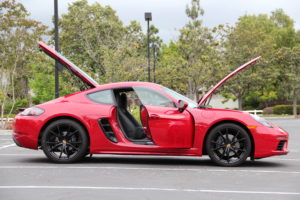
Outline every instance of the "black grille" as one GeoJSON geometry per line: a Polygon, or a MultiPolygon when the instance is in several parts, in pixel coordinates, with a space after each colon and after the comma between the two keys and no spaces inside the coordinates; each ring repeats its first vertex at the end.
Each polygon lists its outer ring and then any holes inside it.
{"type": "Polygon", "coordinates": [[[277,148],[277,150],[281,151],[282,150],[283,150],[284,145],[286,141],[282,140],[283,141],[279,141],[277,148]]]}
{"type": "Polygon", "coordinates": [[[107,138],[111,141],[115,143],[119,142],[118,141],[107,118],[104,118],[99,120],[99,124],[102,129],[102,130],[107,138]]]}

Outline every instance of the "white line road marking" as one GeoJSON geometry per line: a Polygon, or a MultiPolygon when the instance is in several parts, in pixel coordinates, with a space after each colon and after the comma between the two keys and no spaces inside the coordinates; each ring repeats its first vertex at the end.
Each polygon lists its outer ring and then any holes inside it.
{"type": "Polygon", "coordinates": [[[1,145],[0,150],[3,149],[14,146],[17,146],[14,144],[10,144],[8,145],[2,146],[1,145]]]}
{"type": "Polygon", "coordinates": [[[146,191],[168,191],[187,192],[191,192],[212,193],[224,193],[245,194],[254,194],[275,195],[300,195],[300,193],[298,192],[288,192],[258,191],[249,191],[221,190],[217,190],[197,189],[187,189],[167,188],[149,188],[129,187],[104,187],[98,186],[100,187],[94,186],[0,186],[0,189],[74,189],[95,190],[125,190],[146,191]]]}
{"type": "MultiPolygon", "coordinates": [[[[262,161],[293,161],[300,162],[300,159],[294,158],[266,158],[262,160],[257,160],[257,162],[262,161]]],[[[14,153],[0,153],[0,156],[26,156],[24,157],[29,156],[42,156],[40,155],[44,156],[44,154],[42,154],[36,153],[38,154],[22,153],[18,154],[14,153]]],[[[205,160],[210,158],[203,156],[205,157],[201,157],[202,160],[205,160]]],[[[98,158],[100,159],[101,157],[97,157],[97,154],[96,155],[95,153],[94,158],[98,158]]],[[[109,157],[104,154],[105,158],[109,157]]],[[[99,155],[101,156],[101,154],[98,154],[99,155]]],[[[111,156],[114,157],[114,155],[111,156]]],[[[138,156],[140,156],[139,154],[138,156]]]]}
{"type": "Polygon", "coordinates": [[[182,168],[153,168],[139,167],[141,168],[133,167],[116,167],[86,166],[60,166],[62,165],[56,166],[28,166],[24,165],[22,166],[0,166],[0,169],[101,169],[106,170],[104,169],[115,170],[141,170],[162,171],[183,171],[204,172],[228,172],[257,173],[273,173],[296,174],[300,174],[300,171],[288,171],[268,170],[245,170],[225,169],[202,169],[182,168]]]}
{"type": "Polygon", "coordinates": [[[270,170],[221,170],[223,169],[217,170],[217,169],[215,170],[208,170],[206,171],[219,172],[244,172],[259,173],[278,173],[293,174],[300,174],[300,171],[286,171],[270,170]]]}
{"type": "Polygon", "coordinates": [[[3,153],[1,154],[0,155],[1,156],[20,156],[24,157],[37,156],[44,156],[45,158],[45,155],[41,153],[34,154],[30,153],[32,154],[21,154],[7,153],[3,153]]]}
{"type": "Polygon", "coordinates": [[[272,158],[268,159],[265,160],[274,160],[277,161],[275,160],[286,161],[300,161],[300,159],[286,158],[272,158]]]}

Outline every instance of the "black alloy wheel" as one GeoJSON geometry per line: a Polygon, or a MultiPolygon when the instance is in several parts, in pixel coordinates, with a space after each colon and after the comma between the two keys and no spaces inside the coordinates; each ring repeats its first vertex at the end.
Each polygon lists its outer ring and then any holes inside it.
{"type": "Polygon", "coordinates": [[[229,167],[238,166],[245,162],[246,158],[250,156],[251,150],[251,141],[249,136],[245,129],[244,129],[238,125],[231,123],[224,123],[213,128],[210,132],[206,140],[206,150],[208,154],[212,161],[219,165],[229,167]]]}
{"type": "Polygon", "coordinates": [[[62,119],[57,121],[52,122],[43,132],[41,144],[42,144],[42,148],[46,156],[52,161],[58,163],[70,163],[75,162],[81,159],[86,155],[88,147],[88,140],[86,132],[82,126],[76,122],[72,120],[66,119],[62,119]]]}

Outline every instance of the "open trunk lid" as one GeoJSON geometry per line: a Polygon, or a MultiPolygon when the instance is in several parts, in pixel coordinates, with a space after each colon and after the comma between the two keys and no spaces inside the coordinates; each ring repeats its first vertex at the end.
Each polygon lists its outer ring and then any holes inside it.
{"type": "Polygon", "coordinates": [[[68,69],[76,76],[93,88],[94,88],[99,85],[98,83],[83,71],[78,67],[66,58],[49,46],[42,42],[38,42],[39,46],[40,49],[48,55],[59,62],[61,64],[68,69]]]}

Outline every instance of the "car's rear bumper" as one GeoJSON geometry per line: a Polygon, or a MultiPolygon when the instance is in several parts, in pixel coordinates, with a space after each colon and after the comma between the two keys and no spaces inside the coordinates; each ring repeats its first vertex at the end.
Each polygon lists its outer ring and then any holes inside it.
{"type": "Polygon", "coordinates": [[[17,146],[33,149],[38,149],[38,147],[37,140],[31,136],[29,135],[17,133],[14,132],[12,138],[13,136],[13,141],[15,142],[17,146]]]}
{"type": "Polygon", "coordinates": [[[21,116],[17,115],[14,120],[13,125],[14,128],[12,137],[13,137],[14,142],[19,146],[32,149],[38,149],[38,141],[40,126],[40,121],[36,118],[25,116],[21,116]]]}
{"type": "Polygon", "coordinates": [[[14,135],[13,134],[12,138],[14,142],[17,146],[22,147],[21,145],[14,135]]]}

